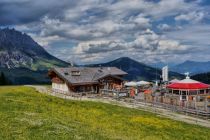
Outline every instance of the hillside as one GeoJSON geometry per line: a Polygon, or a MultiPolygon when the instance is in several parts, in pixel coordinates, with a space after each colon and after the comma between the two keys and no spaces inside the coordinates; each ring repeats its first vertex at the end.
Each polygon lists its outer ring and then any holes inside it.
{"type": "Polygon", "coordinates": [[[191,74],[195,74],[209,72],[210,70],[210,61],[206,62],[202,62],[188,61],[184,61],[186,62],[177,65],[171,68],[171,70],[179,73],[183,73],[182,74],[186,72],[190,72],[191,74]]]}
{"type": "Polygon", "coordinates": [[[6,28],[4,29],[0,29],[0,67],[11,69],[12,68],[27,68],[33,70],[45,70],[54,66],[68,66],[69,64],[61,60],[60,60],[46,52],[44,48],[34,41],[31,37],[24,33],[22,33],[13,29],[10,29],[6,28]]]}
{"type": "Polygon", "coordinates": [[[158,116],[154,114],[142,111],[98,102],[78,101],[65,100],[36,92],[34,89],[27,87],[0,87],[0,121],[3,122],[0,126],[0,139],[8,140],[11,139],[50,140],[64,139],[71,140],[69,139],[80,140],[99,140],[120,139],[139,140],[143,139],[148,140],[163,140],[168,139],[172,140],[183,139],[198,139],[196,140],[207,139],[210,137],[210,129],[172,120],[158,116]]]}
{"type": "Polygon", "coordinates": [[[203,82],[207,84],[210,84],[210,72],[205,73],[198,74],[191,76],[192,78],[193,79],[203,82]]]}
{"type": "Polygon", "coordinates": [[[45,84],[50,82],[50,80],[47,76],[47,72],[49,68],[56,67],[65,67],[69,66],[69,64],[49,54],[44,48],[34,41],[31,37],[24,33],[22,33],[13,29],[10,29],[6,28],[4,29],[0,29],[0,73],[3,73],[10,84],[45,84]]]}
{"type": "MultiPolygon", "coordinates": [[[[90,66],[108,66],[106,67],[112,66],[117,67],[127,72],[128,74],[125,78],[128,80],[147,80],[151,81],[156,79],[156,76],[158,80],[159,78],[159,77],[162,73],[163,72],[159,69],[154,68],[146,65],[142,63],[136,61],[127,57],[123,57],[118,59],[105,63],[89,65],[90,66]]],[[[183,78],[183,75],[173,72],[169,72],[169,76],[171,79],[176,77],[179,78],[183,78]]]]}
{"type": "Polygon", "coordinates": [[[4,68],[0,68],[0,72],[3,72],[6,78],[9,82],[9,84],[16,85],[33,84],[49,84],[50,82],[50,80],[47,74],[48,72],[47,70],[43,70],[35,71],[25,68],[16,68],[10,69],[4,68]]]}

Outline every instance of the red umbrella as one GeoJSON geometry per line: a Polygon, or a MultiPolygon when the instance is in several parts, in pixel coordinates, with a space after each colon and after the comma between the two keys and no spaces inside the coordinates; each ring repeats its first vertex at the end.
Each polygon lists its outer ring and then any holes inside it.
{"type": "Polygon", "coordinates": [[[145,89],[144,94],[151,94],[153,92],[150,90],[146,90],[145,89]]]}

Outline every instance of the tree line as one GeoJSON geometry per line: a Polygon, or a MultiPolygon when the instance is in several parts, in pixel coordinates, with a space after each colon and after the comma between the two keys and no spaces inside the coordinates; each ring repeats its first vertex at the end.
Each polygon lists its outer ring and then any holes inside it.
{"type": "Polygon", "coordinates": [[[210,72],[206,73],[199,74],[192,76],[192,79],[197,80],[203,82],[207,84],[210,84],[210,72]]]}
{"type": "Polygon", "coordinates": [[[6,77],[4,73],[2,71],[0,74],[0,85],[10,85],[11,83],[6,77]]]}

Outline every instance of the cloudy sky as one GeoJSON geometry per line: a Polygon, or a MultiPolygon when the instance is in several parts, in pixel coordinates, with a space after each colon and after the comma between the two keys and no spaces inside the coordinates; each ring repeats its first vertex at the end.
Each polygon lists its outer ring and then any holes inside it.
{"type": "Polygon", "coordinates": [[[206,61],[210,61],[210,1],[208,0],[0,0],[0,24],[1,28],[7,27],[14,28],[20,31],[28,33],[30,35],[49,52],[59,58],[68,61],[73,61],[82,64],[104,62],[121,57],[127,56],[144,63],[153,63],[157,62],[172,63],[179,63],[187,60],[206,61]]]}

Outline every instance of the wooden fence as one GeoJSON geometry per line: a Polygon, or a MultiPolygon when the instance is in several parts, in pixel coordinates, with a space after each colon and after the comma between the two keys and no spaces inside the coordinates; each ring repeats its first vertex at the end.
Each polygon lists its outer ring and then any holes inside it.
{"type": "Polygon", "coordinates": [[[181,113],[187,115],[189,115],[204,119],[209,120],[210,120],[210,112],[198,110],[199,109],[192,109],[184,107],[182,107],[174,105],[168,104],[157,102],[145,102],[145,100],[130,100],[129,102],[125,100],[124,101],[126,102],[134,105],[135,106],[141,105],[144,104],[142,105],[153,107],[154,109],[156,108],[165,109],[175,112],[181,113]]]}
{"type": "Polygon", "coordinates": [[[62,94],[66,96],[78,97],[82,98],[83,94],[84,95],[89,98],[102,98],[108,96],[115,100],[124,102],[131,105],[138,106],[136,107],[144,105],[145,106],[153,107],[155,111],[155,108],[166,109],[175,112],[182,113],[182,114],[194,116],[200,118],[210,120],[210,112],[206,111],[199,110],[197,109],[193,109],[185,107],[183,107],[175,105],[158,102],[155,101],[151,102],[147,102],[143,99],[137,99],[125,98],[121,98],[119,95],[121,91],[107,90],[102,90],[102,96],[100,95],[101,96],[88,92],[84,92],[71,94],[67,93],[61,93],[57,91],[54,91],[52,92],[62,94]],[[110,96],[110,94],[119,94],[116,96],[110,96]]]}

